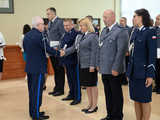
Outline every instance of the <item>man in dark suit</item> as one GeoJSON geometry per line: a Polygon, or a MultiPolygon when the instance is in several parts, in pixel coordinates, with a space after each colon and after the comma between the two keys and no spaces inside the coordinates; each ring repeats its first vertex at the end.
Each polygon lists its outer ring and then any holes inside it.
{"type": "Polygon", "coordinates": [[[26,53],[27,54],[26,59],[26,66],[25,70],[27,73],[28,82],[29,100],[29,109],[30,117],[34,120],[42,120],[47,119],[50,117],[44,115],[44,112],[39,112],[40,107],[42,102],[42,98],[43,84],[45,78],[45,74],[47,71],[47,52],[53,55],[59,55],[59,52],[49,47],[46,40],[44,39],[43,38],[42,32],[44,31],[44,23],[42,18],[37,16],[32,19],[32,23],[33,29],[25,35],[23,43],[24,50],[26,53]]]}
{"type": "MultiPolygon", "coordinates": [[[[56,16],[56,9],[51,7],[47,9],[47,15],[49,20],[48,29],[48,36],[50,44],[50,46],[57,50],[61,48],[60,47],[61,41],[65,32],[63,24],[63,20],[56,16]]],[[[49,92],[49,95],[58,96],[63,95],[64,93],[65,74],[64,68],[61,62],[61,59],[54,56],[50,56],[51,61],[54,71],[55,86],[52,92],[49,92]]]]}
{"type": "MultiPolygon", "coordinates": [[[[68,56],[65,56],[63,59],[63,63],[65,64],[67,76],[69,88],[69,93],[67,97],[62,99],[62,100],[66,101],[67,100],[74,100],[71,103],[71,105],[75,105],[79,103],[80,103],[81,99],[81,98],[80,81],[78,76],[77,75],[78,64],[77,61],[77,54],[75,51],[74,53],[68,56]]],[[[73,21],[70,19],[65,19],[63,25],[64,23],[65,33],[65,34],[62,40],[61,47],[62,49],[66,49],[64,47],[68,48],[72,46],[75,42],[76,37],[78,33],[73,27],[74,27],[73,25],[73,21]]]]}
{"type": "Polygon", "coordinates": [[[111,10],[106,10],[103,15],[104,23],[106,26],[103,30],[100,36],[99,47],[99,57],[96,58],[99,58],[99,71],[102,75],[102,79],[104,86],[105,97],[106,99],[107,116],[100,120],[122,120],[123,118],[123,94],[121,85],[121,81],[122,73],[126,72],[125,71],[125,53],[127,52],[128,48],[128,34],[126,29],[120,26],[116,23],[115,17],[115,13],[111,10]]]}

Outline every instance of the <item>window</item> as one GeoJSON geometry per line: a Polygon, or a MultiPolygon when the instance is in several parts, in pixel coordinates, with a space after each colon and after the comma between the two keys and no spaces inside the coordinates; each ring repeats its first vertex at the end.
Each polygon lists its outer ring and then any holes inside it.
{"type": "Polygon", "coordinates": [[[151,16],[151,18],[155,20],[155,18],[159,13],[160,15],[160,0],[121,0],[121,15],[122,17],[126,17],[128,21],[129,22],[127,22],[129,26],[132,26],[132,20],[134,13],[135,10],[137,9],[144,8],[148,10],[151,16]]]}

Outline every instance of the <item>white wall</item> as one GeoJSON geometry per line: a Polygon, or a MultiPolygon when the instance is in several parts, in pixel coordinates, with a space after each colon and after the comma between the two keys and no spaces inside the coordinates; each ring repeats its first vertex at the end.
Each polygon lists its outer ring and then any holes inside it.
{"type": "Polygon", "coordinates": [[[119,17],[120,8],[119,5],[120,5],[119,2],[114,2],[120,0],[14,0],[14,8],[15,13],[13,14],[0,14],[0,30],[4,35],[4,36],[6,39],[7,44],[16,44],[16,42],[18,42],[21,36],[22,32],[23,25],[27,23],[30,24],[31,24],[31,18],[38,15],[44,17],[46,17],[46,9],[50,7],[54,7],[58,10],[57,11],[58,16],[62,17],[65,18],[63,17],[69,18],[67,17],[74,18],[79,18],[84,17],[87,15],[93,15],[93,17],[97,18],[101,18],[101,27],[103,27],[102,15],[104,10],[107,9],[111,9],[116,10],[117,16],[119,17]],[[116,8],[113,7],[116,6],[116,8]]]}

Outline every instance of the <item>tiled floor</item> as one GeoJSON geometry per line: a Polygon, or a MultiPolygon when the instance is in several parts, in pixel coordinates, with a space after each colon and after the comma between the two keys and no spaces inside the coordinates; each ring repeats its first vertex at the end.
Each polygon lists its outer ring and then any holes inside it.
{"type": "MultiPolygon", "coordinates": [[[[53,76],[49,76],[47,82],[47,89],[44,93],[43,100],[43,105],[42,110],[45,110],[50,117],[50,119],[48,120],[100,120],[100,118],[103,118],[106,114],[103,87],[101,80],[100,78],[99,81],[99,98],[98,105],[99,109],[98,112],[93,114],[87,115],[81,112],[81,110],[86,104],[87,106],[87,95],[85,90],[82,90],[82,100],[81,104],[74,106],[70,106],[69,103],[71,102],[65,102],[60,100],[65,96],[57,97],[53,97],[48,95],[48,92],[52,90],[54,84],[53,80],[53,76]]],[[[28,113],[28,98],[27,81],[22,78],[23,79],[14,80],[0,81],[0,120],[30,120],[28,113]]],[[[124,120],[136,120],[134,110],[133,103],[129,98],[128,91],[128,87],[126,86],[124,87],[123,87],[125,103],[124,106],[124,120]]],[[[152,109],[152,113],[151,120],[160,120],[160,95],[156,95],[154,92],[153,96],[152,109]]],[[[68,91],[68,86],[66,81],[65,94],[66,96],[68,91]]]]}

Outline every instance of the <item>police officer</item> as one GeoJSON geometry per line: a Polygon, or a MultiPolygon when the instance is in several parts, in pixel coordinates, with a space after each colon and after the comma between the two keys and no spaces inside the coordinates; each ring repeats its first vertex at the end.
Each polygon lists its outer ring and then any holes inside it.
{"type": "MultiPolygon", "coordinates": [[[[75,51],[74,53],[68,56],[64,57],[63,62],[66,68],[68,82],[69,88],[69,93],[67,97],[62,99],[62,100],[66,101],[67,100],[74,100],[71,103],[71,105],[75,105],[79,103],[80,103],[81,99],[81,95],[80,84],[79,77],[77,75],[77,55],[75,51]]],[[[65,31],[66,31],[61,43],[61,48],[63,49],[71,47],[74,43],[77,35],[79,33],[72,27],[74,27],[73,25],[73,21],[70,19],[65,19],[64,22],[63,21],[65,31]]]]}
{"type": "Polygon", "coordinates": [[[125,71],[125,53],[127,52],[128,48],[128,34],[126,29],[118,25],[115,21],[115,13],[111,10],[105,10],[103,16],[104,22],[106,26],[103,30],[100,36],[99,47],[100,45],[99,58],[99,71],[102,75],[102,79],[104,87],[106,102],[107,116],[100,120],[122,120],[123,118],[123,95],[122,91],[121,82],[122,73],[126,72],[125,71]]]}
{"type": "Polygon", "coordinates": [[[156,30],[157,36],[157,53],[156,68],[157,72],[156,72],[155,87],[153,88],[153,92],[157,92],[155,93],[160,94],[160,15],[157,15],[154,29],[156,30]]]}
{"type": "MultiPolygon", "coordinates": [[[[131,29],[127,24],[127,18],[125,17],[121,17],[119,22],[121,26],[127,29],[128,31],[129,37],[131,33],[131,29]]],[[[128,83],[126,75],[126,73],[124,73],[122,77],[122,85],[127,85],[128,83]]],[[[128,51],[127,50],[125,59],[126,67],[127,68],[128,67],[129,55],[128,51]]]]}
{"type": "Polygon", "coordinates": [[[65,50],[61,50],[61,56],[67,56],[75,52],[77,52],[78,61],[79,73],[78,75],[80,79],[80,85],[86,87],[88,98],[88,105],[86,108],[82,109],[82,112],[84,112],[88,114],[92,113],[97,112],[98,108],[97,106],[98,96],[98,92],[97,83],[98,81],[97,72],[95,69],[97,66],[96,61],[96,57],[98,46],[98,36],[96,35],[93,27],[92,24],[88,18],[84,18],[79,21],[79,23],[80,29],[83,34],[81,34],[77,36],[74,44],[70,47],[65,50]]]}
{"type": "Polygon", "coordinates": [[[59,52],[51,48],[50,48],[45,39],[43,39],[43,37],[42,33],[44,29],[44,23],[42,18],[37,16],[32,19],[32,23],[33,29],[25,35],[23,43],[24,50],[26,53],[27,54],[26,59],[26,66],[25,70],[27,73],[28,82],[29,98],[29,109],[30,117],[34,120],[40,120],[47,119],[50,117],[44,115],[44,111],[43,113],[39,112],[40,107],[42,99],[43,84],[44,80],[44,76],[47,71],[47,63],[46,52],[47,52],[53,55],[59,55],[59,52]]]}
{"type": "Polygon", "coordinates": [[[149,12],[145,9],[139,9],[135,11],[134,18],[134,22],[137,26],[138,27],[134,32],[131,39],[130,47],[129,47],[131,51],[130,54],[129,62],[128,67],[127,76],[129,79],[129,86],[130,98],[134,101],[135,107],[136,116],[137,120],[149,120],[150,118],[151,110],[152,90],[152,82],[155,77],[155,72],[156,52],[156,35],[155,30],[151,29],[150,17],[149,12]]]}
{"type": "Polygon", "coordinates": [[[86,16],[91,22],[92,23],[96,34],[99,36],[99,31],[93,23],[93,16],[89,15],[87,16],[86,16]]]}
{"type": "MultiPolygon", "coordinates": [[[[59,49],[60,44],[62,39],[65,32],[63,24],[63,20],[59,18],[56,14],[56,9],[52,7],[47,9],[47,16],[49,20],[48,29],[48,36],[50,44],[50,46],[56,49],[59,49]]],[[[61,63],[61,59],[54,56],[50,56],[51,61],[53,69],[54,69],[54,76],[55,82],[55,86],[53,90],[54,91],[49,92],[49,95],[58,96],[60,96],[64,94],[64,89],[65,77],[65,73],[63,65],[61,63]]]]}
{"type": "Polygon", "coordinates": [[[119,22],[121,26],[125,27],[128,31],[129,37],[131,33],[131,29],[127,24],[127,18],[125,17],[121,17],[119,22]]]}

